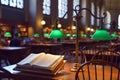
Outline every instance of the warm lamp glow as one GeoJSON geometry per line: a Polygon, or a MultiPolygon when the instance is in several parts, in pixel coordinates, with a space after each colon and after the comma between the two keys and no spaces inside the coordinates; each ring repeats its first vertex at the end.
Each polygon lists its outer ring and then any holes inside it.
{"type": "Polygon", "coordinates": [[[109,33],[105,30],[99,30],[101,29],[97,30],[96,31],[92,36],[91,39],[96,40],[111,40],[111,37],[109,33]]]}
{"type": "Polygon", "coordinates": [[[45,20],[42,20],[41,23],[43,25],[47,24],[46,23],[45,20]]]}
{"type": "Polygon", "coordinates": [[[12,37],[11,33],[9,32],[5,32],[4,36],[7,37],[12,37]]]}
{"type": "Polygon", "coordinates": [[[59,28],[63,27],[62,26],[60,23],[56,26],[59,28]]]}
{"type": "Polygon", "coordinates": [[[88,26],[87,31],[90,31],[90,28],[88,26]]]}
{"type": "Polygon", "coordinates": [[[57,39],[64,38],[65,37],[62,31],[58,30],[59,29],[55,29],[50,33],[49,38],[57,39]]]}
{"type": "Polygon", "coordinates": [[[73,31],[75,28],[76,30],[76,26],[72,26],[73,31]]]}

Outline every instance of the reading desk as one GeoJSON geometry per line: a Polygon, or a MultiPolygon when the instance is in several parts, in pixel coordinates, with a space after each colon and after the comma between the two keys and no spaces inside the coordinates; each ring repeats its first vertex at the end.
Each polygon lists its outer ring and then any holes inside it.
{"type": "MultiPolygon", "coordinates": [[[[13,68],[17,65],[13,65],[5,67],[4,68],[11,72],[11,73],[21,80],[75,80],[75,73],[77,72],[71,72],[70,70],[72,66],[72,63],[69,63],[67,62],[64,67],[65,68],[56,75],[54,76],[45,75],[37,74],[33,73],[35,74],[31,73],[27,73],[13,70],[13,68]]],[[[115,71],[114,74],[115,75],[116,75],[115,71]]]]}
{"type": "Polygon", "coordinates": [[[0,50],[0,55],[6,56],[12,65],[13,64],[14,64],[18,62],[24,58],[24,56],[25,58],[27,53],[28,55],[27,51],[28,53],[29,48],[25,47],[1,47],[0,50]]]}
{"type": "Polygon", "coordinates": [[[14,70],[14,69],[16,66],[16,64],[4,67],[6,69],[12,73],[14,75],[21,80],[74,80],[75,78],[74,79],[75,75],[75,72],[70,72],[70,67],[71,69],[72,65],[71,63],[66,63],[63,70],[62,70],[56,75],[45,75],[32,73],[28,73],[14,70]]]}

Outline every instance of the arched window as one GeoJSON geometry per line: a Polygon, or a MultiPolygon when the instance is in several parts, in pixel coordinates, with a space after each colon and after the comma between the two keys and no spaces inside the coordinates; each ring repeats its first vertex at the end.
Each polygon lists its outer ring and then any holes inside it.
{"type": "MultiPolygon", "coordinates": [[[[93,15],[95,12],[95,7],[93,1],[91,4],[91,11],[93,15]]],[[[91,14],[91,25],[94,25],[94,18],[91,14]]]]}
{"type": "Polygon", "coordinates": [[[120,29],[120,15],[119,13],[118,20],[118,29],[120,29]]]}
{"type": "MultiPolygon", "coordinates": [[[[97,17],[100,17],[100,9],[98,5],[97,8],[97,17]]],[[[97,26],[100,26],[100,21],[101,20],[97,19],[97,26]]]]}
{"type": "Polygon", "coordinates": [[[50,15],[50,12],[51,0],[44,0],[43,3],[43,14],[50,15]]]}
{"type": "MultiPolygon", "coordinates": [[[[61,18],[63,17],[68,10],[68,0],[58,0],[58,17],[61,18]]],[[[64,18],[66,19],[68,17],[67,13],[66,16],[64,18]]]]}
{"type": "Polygon", "coordinates": [[[24,0],[0,0],[1,4],[4,5],[16,8],[23,9],[24,7],[24,0]]]}
{"type": "Polygon", "coordinates": [[[106,29],[110,29],[111,17],[111,15],[109,11],[106,11],[107,17],[106,15],[105,22],[105,27],[106,29]]]}

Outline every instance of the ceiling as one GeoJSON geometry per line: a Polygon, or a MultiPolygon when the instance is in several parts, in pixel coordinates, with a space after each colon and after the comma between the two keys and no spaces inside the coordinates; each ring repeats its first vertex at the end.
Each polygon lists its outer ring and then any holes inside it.
{"type": "Polygon", "coordinates": [[[118,9],[119,11],[120,7],[120,0],[105,0],[105,4],[107,9],[118,9]]]}

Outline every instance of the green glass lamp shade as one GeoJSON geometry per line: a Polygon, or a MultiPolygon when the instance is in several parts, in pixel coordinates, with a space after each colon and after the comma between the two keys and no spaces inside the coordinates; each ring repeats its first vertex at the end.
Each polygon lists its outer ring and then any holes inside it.
{"type": "Polygon", "coordinates": [[[74,37],[76,37],[76,34],[71,35],[74,37]]]}
{"type": "Polygon", "coordinates": [[[22,36],[20,35],[22,34],[18,33],[18,37],[22,36]]]}
{"type": "Polygon", "coordinates": [[[40,37],[41,36],[37,33],[36,33],[32,36],[36,37],[40,37]]]}
{"type": "Polygon", "coordinates": [[[105,30],[99,29],[100,30],[96,30],[96,31],[91,37],[91,39],[96,40],[111,40],[111,37],[109,33],[105,30]]]}
{"type": "Polygon", "coordinates": [[[72,35],[68,33],[67,35],[66,33],[66,37],[70,37],[72,35]]]}
{"type": "Polygon", "coordinates": [[[52,31],[49,36],[49,38],[57,39],[64,38],[65,37],[62,31],[58,30],[59,29],[56,29],[52,30],[52,31]]]}
{"type": "Polygon", "coordinates": [[[49,34],[48,33],[44,33],[44,37],[48,38],[49,36],[49,34]]]}
{"type": "Polygon", "coordinates": [[[7,37],[12,37],[11,33],[9,32],[5,32],[4,36],[7,37]]]}
{"type": "Polygon", "coordinates": [[[88,36],[86,34],[82,34],[82,37],[85,38],[88,36]]]}
{"type": "Polygon", "coordinates": [[[116,34],[111,34],[112,39],[113,38],[117,38],[119,36],[116,34]]]}

